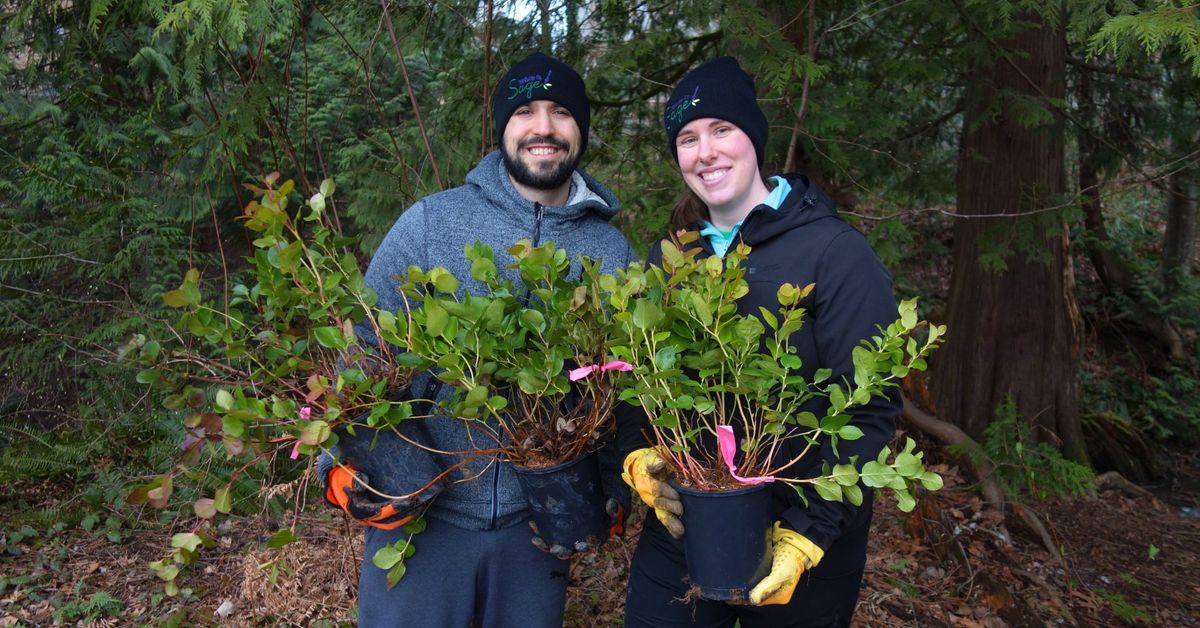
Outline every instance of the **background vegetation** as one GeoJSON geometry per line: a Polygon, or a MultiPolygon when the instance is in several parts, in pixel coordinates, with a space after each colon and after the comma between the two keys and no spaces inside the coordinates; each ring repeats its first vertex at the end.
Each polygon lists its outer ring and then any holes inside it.
{"type": "MultiPolygon", "coordinates": [[[[535,48],[555,53],[586,75],[593,107],[592,135],[584,166],[622,199],[619,225],[642,250],[664,232],[667,209],[680,188],[661,135],[661,110],[671,84],[700,60],[734,53],[755,77],[772,124],[768,170],[805,171],[830,192],[895,273],[898,297],[920,296],[925,318],[950,325],[948,345],[934,360],[926,408],[1004,456],[991,424],[1000,419],[1035,451],[1144,481],[1164,472],[1160,442],[1196,444],[1200,430],[1196,200],[1200,192],[1200,24],[1196,5],[1178,0],[909,0],[756,1],[458,0],[387,2],[279,0],[13,0],[0,10],[0,484],[51,479],[71,496],[51,509],[36,508],[17,490],[0,502],[7,529],[81,524],[113,536],[170,515],[124,503],[129,490],[177,464],[183,426],[115,355],[134,333],[160,329],[170,315],[160,296],[193,267],[217,290],[245,268],[251,238],[235,218],[252,195],[241,185],[274,170],[294,179],[304,199],[328,176],[339,184],[329,210],[364,262],[398,214],[418,197],[456,184],[491,146],[490,89],[507,67],[535,48]]],[[[224,482],[229,469],[198,469],[182,493],[224,482]]],[[[1077,469],[1069,467],[1063,485],[1078,485],[1077,469]]]]}

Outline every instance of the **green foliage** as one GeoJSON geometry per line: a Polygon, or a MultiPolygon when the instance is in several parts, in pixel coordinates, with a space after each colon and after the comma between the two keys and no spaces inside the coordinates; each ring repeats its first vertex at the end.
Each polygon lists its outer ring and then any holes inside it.
{"type": "Polygon", "coordinates": [[[1171,367],[1161,372],[1138,374],[1125,367],[1114,365],[1101,377],[1085,372],[1081,378],[1083,395],[1087,405],[1093,411],[1110,413],[1128,421],[1139,430],[1161,441],[1173,440],[1184,444],[1193,444],[1200,440],[1200,417],[1195,410],[1200,404],[1200,378],[1191,370],[1179,367],[1171,367]]]}
{"type": "Polygon", "coordinates": [[[853,350],[853,381],[829,381],[830,369],[803,365],[790,341],[806,322],[804,302],[814,287],[785,284],[778,289],[776,310],[761,308],[758,315],[739,315],[736,302],[750,291],[742,264],[750,250],[744,243],[722,257],[698,258],[699,247],[685,247],[700,236],[689,231],[676,242],[662,241],[662,266],[633,266],[601,281],[612,305],[616,342],[610,350],[634,367],[619,397],[643,408],[650,418],[654,439],[682,483],[702,489],[715,490],[739,485],[723,453],[705,446],[704,440],[740,437],[740,474],[745,477],[772,476],[800,487],[808,483],[824,499],[862,504],[860,481],[867,486],[893,489],[902,510],[912,509],[911,485],[918,481],[933,491],[941,486],[941,478],[925,469],[911,439],[891,463],[886,446],[875,461],[826,466],[821,476],[808,480],[792,480],[777,474],[826,441],[836,454],[839,440],[856,440],[864,434],[853,422],[853,409],[866,404],[912,370],[925,370],[925,358],[939,344],[945,328],[932,324],[923,343],[912,336],[918,325],[915,301],[901,304],[897,320],[853,350]],[[806,443],[795,459],[780,459],[775,454],[783,441],[793,439],[806,443]],[[793,411],[816,397],[827,400],[825,416],[793,411]]]}
{"type": "Polygon", "coordinates": [[[58,608],[54,614],[54,621],[64,623],[78,621],[85,623],[89,623],[104,617],[120,617],[124,607],[123,603],[104,590],[97,590],[86,600],[74,600],[58,608]]]}
{"type": "Polygon", "coordinates": [[[1146,612],[1129,602],[1123,594],[1098,587],[1095,592],[1107,603],[1114,614],[1127,625],[1135,625],[1152,622],[1153,618],[1146,612]]]}
{"type": "Polygon", "coordinates": [[[1110,53],[1117,55],[1118,59],[1125,60],[1138,53],[1154,54],[1171,44],[1177,44],[1185,60],[1191,63],[1191,72],[1200,77],[1200,17],[1197,12],[1197,6],[1182,0],[1157,0],[1148,3],[1148,7],[1132,14],[1111,16],[1088,41],[1088,55],[1099,55],[1110,53]]]}
{"type": "Polygon", "coordinates": [[[1051,443],[1036,441],[1029,421],[1018,413],[1015,401],[1010,397],[996,409],[996,415],[986,429],[978,450],[964,450],[966,454],[978,463],[990,462],[995,468],[994,477],[1007,496],[1015,499],[1026,490],[1040,501],[1067,495],[1083,496],[1094,486],[1094,474],[1089,467],[1066,459],[1051,443]]]}
{"type": "Polygon", "coordinates": [[[457,391],[447,410],[451,416],[469,419],[486,419],[477,426],[491,433],[508,460],[523,466],[544,466],[569,461],[595,447],[598,438],[613,427],[608,419],[613,395],[608,326],[610,314],[605,301],[598,262],[583,257],[574,262],[551,242],[537,247],[524,239],[508,250],[520,284],[498,269],[493,249],[480,243],[466,247],[465,256],[471,263],[471,276],[486,287],[485,294],[463,294],[455,277],[443,268],[409,268],[402,290],[412,303],[421,303],[409,312],[410,321],[381,320],[380,338],[405,348],[436,367],[437,377],[457,391]]]}
{"type": "MultiPolygon", "coordinates": [[[[299,470],[280,458],[310,457],[337,444],[336,428],[354,423],[383,428],[413,416],[410,402],[393,402],[420,364],[411,353],[393,358],[387,345],[372,349],[358,342],[355,325],[394,330],[395,315],[374,310],[376,294],[365,286],[355,258],[345,249],[349,242],[336,236],[326,212],[336,188],[329,178],[296,210],[289,209],[289,196],[295,187],[291,179],[276,186],[278,173],[264,177],[264,187],[246,186],[262,198],[249,202],[243,214],[246,228],[255,235],[251,275],[233,278],[228,288],[206,298],[198,269],[188,269],[179,288],[162,293],[162,302],[182,313],[158,338],[137,333],[119,353],[138,368],[137,381],[164,391],[163,405],[188,433],[170,470],[131,492],[125,501],[166,509],[174,496],[187,498],[191,505],[175,516],[196,521],[193,532],[174,536],[171,553],[151,565],[170,595],[177,593],[179,569],[196,561],[200,545],[211,546],[210,527],[219,515],[231,515],[238,503],[253,497],[277,498],[290,492],[288,503],[299,503],[300,482],[285,482],[299,470]],[[175,495],[175,478],[187,478],[198,491],[175,495]]],[[[272,539],[272,547],[290,542],[291,536],[272,539]]]]}

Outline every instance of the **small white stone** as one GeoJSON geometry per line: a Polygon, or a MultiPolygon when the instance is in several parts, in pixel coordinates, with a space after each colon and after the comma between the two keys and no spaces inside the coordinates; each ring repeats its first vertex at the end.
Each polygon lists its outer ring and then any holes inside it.
{"type": "Polygon", "coordinates": [[[221,618],[227,618],[233,614],[235,608],[233,602],[226,600],[220,604],[216,610],[216,614],[221,618]]]}

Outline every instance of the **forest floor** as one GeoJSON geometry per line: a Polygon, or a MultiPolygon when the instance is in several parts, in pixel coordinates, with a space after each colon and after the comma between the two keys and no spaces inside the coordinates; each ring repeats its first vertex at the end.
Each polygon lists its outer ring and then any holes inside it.
{"type": "MultiPolygon", "coordinates": [[[[917,511],[906,515],[878,496],[869,559],[854,626],[1200,626],[1200,454],[1173,453],[1176,480],[1158,492],[1172,502],[1110,490],[1094,496],[1027,505],[1046,524],[1063,558],[1057,560],[1041,543],[986,509],[958,468],[943,463],[931,466],[947,479],[944,490],[923,496],[917,511]]],[[[355,584],[362,551],[361,535],[321,507],[310,507],[301,517],[303,540],[272,551],[263,545],[277,524],[261,518],[240,519],[181,578],[182,594],[167,598],[146,564],[163,556],[171,531],[126,531],[118,543],[76,526],[53,534],[0,538],[0,627],[50,625],[334,625],[353,622],[355,584]]],[[[640,527],[640,511],[623,539],[610,540],[600,552],[574,560],[566,626],[620,626],[627,570],[640,527]]],[[[53,487],[31,485],[21,489],[42,490],[49,504],[56,498],[53,487]]]]}

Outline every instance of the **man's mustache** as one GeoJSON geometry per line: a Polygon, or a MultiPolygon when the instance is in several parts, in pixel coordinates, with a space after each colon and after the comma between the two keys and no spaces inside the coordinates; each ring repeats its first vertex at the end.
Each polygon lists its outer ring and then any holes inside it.
{"type": "Polygon", "coordinates": [[[560,139],[547,137],[534,136],[521,141],[517,144],[519,149],[523,149],[527,148],[531,145],[537,144],[544,145],[550,145],[565,151],[569,150],[570,144],[560,139]]]}

